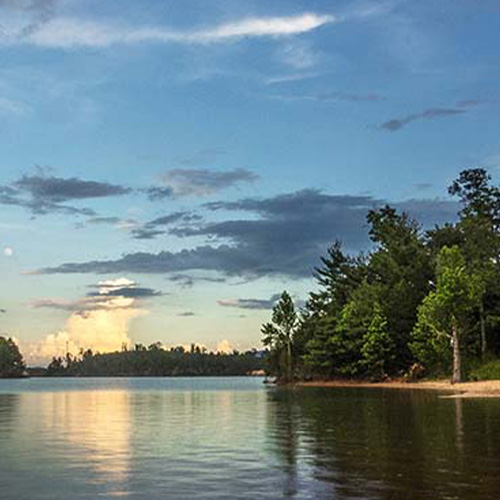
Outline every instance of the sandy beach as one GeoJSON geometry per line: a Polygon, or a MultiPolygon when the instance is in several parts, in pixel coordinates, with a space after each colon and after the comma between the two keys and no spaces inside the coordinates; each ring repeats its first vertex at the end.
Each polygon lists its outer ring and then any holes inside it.
{"type": "Polygon", "coordinates": [[[431,390],[443,392],[443,397],[459,398],[500,398],[500,380],[490,381],[468,382],[452,385],[449,380],[425,381],[414,382],[396,381],[381,382],[377,383],[336,380],[328,381],[314,381],[297,383],[301,387],[341,387],[364,388],[384,388],[398,390],[431,390]]]}

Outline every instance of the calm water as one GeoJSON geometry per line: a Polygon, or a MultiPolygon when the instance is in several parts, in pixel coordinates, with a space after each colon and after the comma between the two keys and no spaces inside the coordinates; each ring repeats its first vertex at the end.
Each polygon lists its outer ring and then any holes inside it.
{"type": "Polygon", "coordinates": [[[475,499],[500,500],[500,400],[489,399],[477,400],[443,399],[434,393],[371,389],[282,389],[263,386],[261,379],[247,378],[206,379],[36,379],[16,381],[0,381],[0,500],[11,500],[124,498],[142,500],[167,499],[388,499],[475,499]]]}

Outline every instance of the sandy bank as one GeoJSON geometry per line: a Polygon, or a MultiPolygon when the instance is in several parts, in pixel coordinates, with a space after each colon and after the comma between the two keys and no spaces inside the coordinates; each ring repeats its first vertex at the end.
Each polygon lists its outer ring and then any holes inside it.
{"type": "Polygon", "coordinates": [[[500,380],[492,381],[468,382],[452,385],[448,380],[434,381],[407,382],[401,381],[395,381],[375,383],[365,382],[347,381],[333,380],[331,381],[321,381],[303,382],[296,385],[303,387],[341,387],[364,388],[379,388],[413,390],[433,390],[443,392],[443,397],[480,398],[489,397],[500,398],[500,380]]]}

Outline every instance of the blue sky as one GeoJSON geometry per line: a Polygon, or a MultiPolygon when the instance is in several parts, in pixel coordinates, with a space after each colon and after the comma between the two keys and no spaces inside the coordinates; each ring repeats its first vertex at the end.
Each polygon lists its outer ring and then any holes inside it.
{"type": "Polygon", "coordinates": [[[259,345],[261,323],[268,318],[275,294],[287,287],[299,301],[311,287],[310,271],[330,243],[340,238],[350,252],[368,248],[364,217],[368,209],[388,202],[419,217],[426,226],[452,219],[457,206],[446,197],[446,186],[464,168],[484,166],[497,181],[500,163],[499,116],[500,5],[497,0],[385,1],[151,1],[1,0],[0,5],[0,191],[1,299],[1,330],[18,338],[32,360],[43,360],[69,345],[76,350],[85,344],[102,350],[126,342],[202,343],[213,350],[222,341],[243,349],[259,345]]]}

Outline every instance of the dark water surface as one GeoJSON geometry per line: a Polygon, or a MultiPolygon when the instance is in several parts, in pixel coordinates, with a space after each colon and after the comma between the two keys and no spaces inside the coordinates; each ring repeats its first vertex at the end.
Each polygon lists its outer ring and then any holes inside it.
{"type": "Polygon", "coordinates": [[[473,400],[445,399],[434,393],[407,390],[314,388],[288,389],[263,386],[261,378],[231,378],[165,379],[36,379],[0,382],[0,500],[81,499],[121,498],[143,500],[168,499],[378,499],[383,500],[500,499],[500,399],[473,400]]]}

